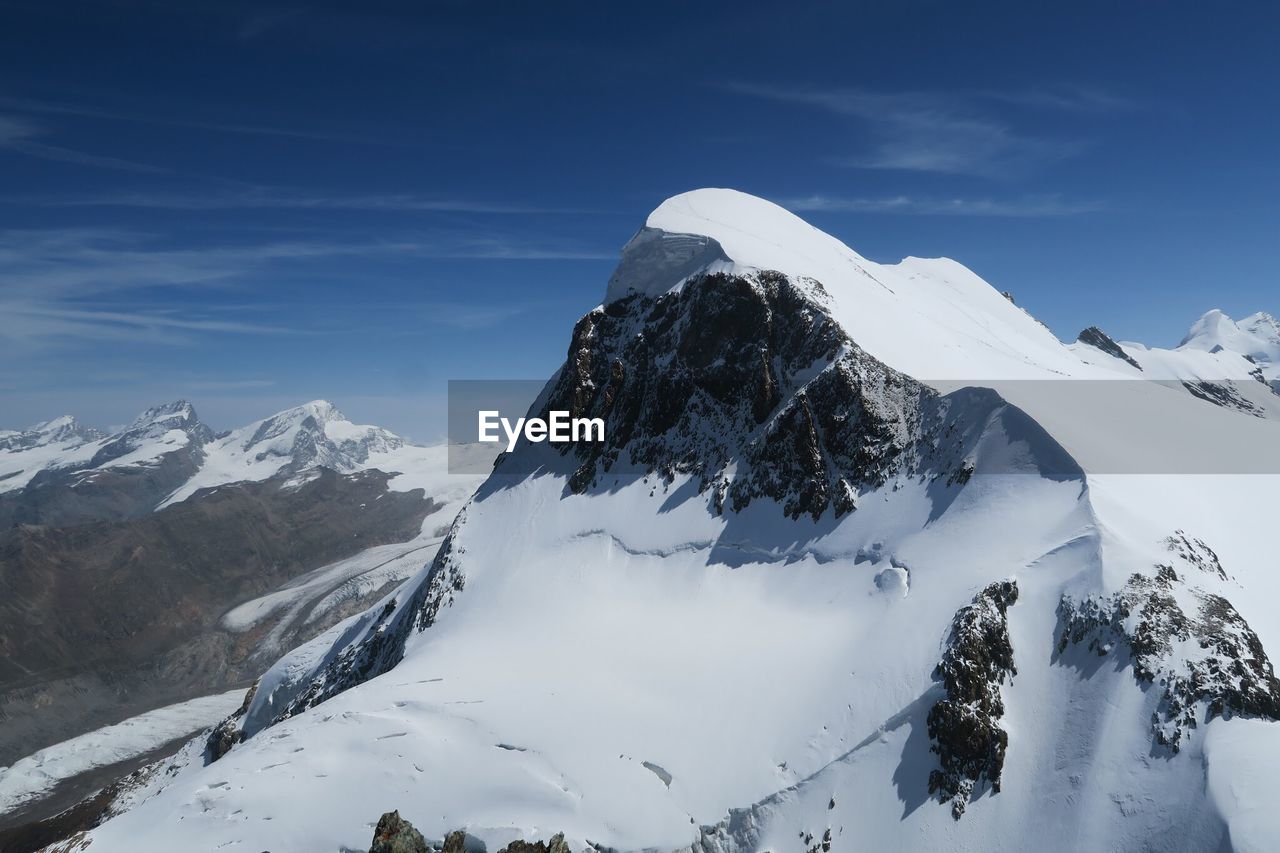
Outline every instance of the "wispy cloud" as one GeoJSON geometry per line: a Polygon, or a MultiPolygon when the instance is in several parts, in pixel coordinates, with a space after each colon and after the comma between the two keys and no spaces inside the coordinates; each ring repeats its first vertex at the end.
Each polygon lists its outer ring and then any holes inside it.
{"type": "MultiPolygon", "coordinates": [[[[133,193],[45,199],[33,202],[47,207],[121,207],[184,211],[255,210],[355,211],[376,212],[431,212],[493,214],[543,214],[584,212],[579,210],[530,206],[493,201],[423,196],[411,194],[363,194],[307,193],[279,188],[256,186],[232,193],[133,193]]],[[[21,199],[21,203],[33,203],[30,199],[21,199]]]]}
{"type": "Polygon", "coordinates": [[[982,99],[1036,109],[1081,113],[1109,113],[1135,110],[1141,106],[1135,101],[1112,93],[1085,87],[1067,85],[1055,87],[1001,91],[988,90],[972,95],[976,99],[982,99]]]}
{"type": "Polygon", "coordinates": [[[808,196],[779,200],[779,204],[795,212],[818,211],[860,213],[953,216],[976,216],[1018,218],[1029,218],[1071,216],[1095,212],[1103,208],[1102,204],[1095,202],[1070,202],[1054,196],[1013,199],[969,198],[923,198],[904,195],[877,197],[845,197],[816,194],[808,196]]]}
{"type": "Polygon", "coordinates": [[[10,345],[39,346],[58,341],[135,343],[142,335],[151,343],[172,346],[193,344],[202,336],[211,334],[234,335],[271,335],[294,334],[296,330],[271,325],[213,319],[195,312],[185,313],[127,310],[81,305],[75,307],[58,303],[40,303],[0,300],[0,340],[10,345]]]}
{"type": "Polygon", "coordinates": [[[81,298],[116,291],[154,287],[211,287],[239,277],[274,269],[283,264],[301,264],[329,258],[435,258],[509,260],[598,260],[615,258],[617,253],[571,245],[550,244],[512,237],[433,234],[372,240],[282,241],[228,245],[172,247],[145,233],[109,229],[23,230],[0,230],[0,296],[20,294],[45,298],[56,296],[81,298]]]}
{"type": "MultiPolygon", "coordinates": [[[[880,92],[857,89],[817,89],[791,88],[734,82],[724,87],[740,95],[815,109],[857,120],[867,132],[868,140],[863,150],[834,158],[839,165],[868,169],[887,169],[993,177],[1017,177],[1085,151],[1089,143],[1078,139],[1048,138],[1017,130],[1005,119],[994,116],[989,104],[998,97],[990,93],[880,92]]],[[[999,96],[1006,101],[1062,109],[1087,109],[1089,103],[1107,103],[1102,97],[1059,92],[1025,92],[999,96]]]]}
{"type": "Polygon", "coordinates": [[[25,118],[0,114],[0,151],[8,151],[31,157],[90,167],[142,173],[161,174],[168,170],[156,166],[54,145],[40,140],[48,134],[46,128],[25,118]]]}
{"type": "Polygon", "coordinates": [[[179,108],[175,107],[163,114],[112,109],[67,102],[0,96],[0,108],[14,113],[64,116],[225,133],[379,145],[396,144],[372,138],[311,128],[294,128],[231,120],[212,120],[182,116],[179,108]]]}
{"type": "MultiPolygon", "coordinates": [[[[188,345],[217,336],[299,334],[308,325],[261,321],[259,317],[293,317],[284,306],[243,305],[243,287],[284,272],[333,274],[333,259],[397,260],[402,259],[580,260],[612,257],[613,253],[568,246],[543,245],[508,238],[435,235],[361,241],[270,242],[230,245],[172,247],[145,233],[110,229],[0,230],[0,343],[5,354],[87,341],[188,345]],[[158,288],[190,290],[191,296],[154,303],[158,288]]],[[[524,306],[469,304],[461,301],[414,306],[425,321],[466,330],[492,327],[526,310],[524,306]]]]}

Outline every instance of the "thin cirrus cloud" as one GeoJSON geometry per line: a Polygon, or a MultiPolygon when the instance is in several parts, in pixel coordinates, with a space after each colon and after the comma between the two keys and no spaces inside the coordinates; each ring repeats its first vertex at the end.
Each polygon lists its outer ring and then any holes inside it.
{"type": "Polygon", "coordinates": [[[46,303],[0,301],[0,341],[12,346],[42,347],[64,341],[77,342],[136,342],[142,334],[149,343],[173,346],[192,344],[205,334],[272,335],[295,334],[298,330],[272,325],[214,319],[196,314],[184,315],[166,312],[95,308],[86,306],[74,307],[54,302],[46,303]]]}
{"type": "Polygon", "coordinates": [[[844,197],[816,194],[807,196],[779,200],[782,206],[796,212],[827,212],[951,216],[978,216],[1016,218],[1033,218],[1081,215],[1103,209],[1103,204],[1095,202],[1069,202],[1056,197],[1033,197],[1016,199],[962,198],[922,198],[903,195],[880,197],[844,197]]]}
{"type": "Polygon", "coordinates": [[[76,297],[148,287],[218,287],[238,277],[287,264],[301,265],[333,258],[437,258],[507,260],[597,260],[613,258],[617,253],[570,245],[550,245],[511,236],[481,236],[419,235],[398,239],[310,241],[283,241],[199,247],[158,245],[151,235],[125,230],[103,229],[17,229],[0,231],[0,296],[21,293],[43,297],[76,297]]]}
{"type": "Polygon", "coordinates": [[[385,145],[398,143],[361,136],[308,128],[293,128],[232,120],[191,118],[181,116],[177,108],[168,109],[164,114],[110,109],[65,102],[0,96],[0,108],[14,113],[59,116],[204,131],[243,135],[292,138],[317,141],[385,145]]]}
{"type": "Polygon", "coordinates": [[[864,150],[831,158],[836,165],[867,169],[897,170],[997,178],[1022,176],[1086,150],[1089,143],[1076,139],[1049,138],[1019,131],[1006,120],[993,115],[992,103],[1002,101],[1008,106],[1075,111],[1094,111],[1119,108],[1121,101],[1090,93],[1061,92],[975,93],[948,94],[928,92],[887,93],[856,89],[803,89],[730,82],[722,87],[735,94],[818,110],[858,121],[867,132],[868,142],[864,150]]]}
{"type": "MultiPolygon", "coordinates": [[[[272,242],[229,246],[173,247],[157,244],[153,235],[125,230],[98,229],[0,230],[0,351],[11,355],[95,341],[183,346],[220,336],[306,334],[310,327],[257,322],[255,307],[228,303],[227,298],[243,299],[243,285],[287,267],[305,274],[330,265],[333,259],[474,258],[501,260],[595,260],[613,254],[574,247],[543,246],[501,237],[421,238],[340,242],[272,242]],[[157,287],[204,291],[197,303],[159,309],[145,300],[154,299],[157,287]]],[[[428,322],[466,331],[493,327],[525,311],[525,306],[456,303],[420,304],[428,322]]],[[[278,308],[269,315],[281,316],[278,308]]]]}
{"type": "Polygon", "coordinates": [[[41,125],[24,118],[8,115],[0,115],[0,151],[7,151],[30,157],[89,167],[148,174],[162,174],[169,171],[161,167],[54,145],[41,141],[48,131],[41,125]]]}
{"type": "Polygon", "coordinates": [[[481,200],[433,197],[410,194],[370,194],[348,195],[329,193],[307,193],[265,186],[253,186],[238,192],[206,194],[134,193],[44,199],[33,202],[46,207],[117,207],[199,212],[229,210],[272,210],[386,212],[423,212],[528,215],[585,212],[577,209],[540,207],[481,200]]]}

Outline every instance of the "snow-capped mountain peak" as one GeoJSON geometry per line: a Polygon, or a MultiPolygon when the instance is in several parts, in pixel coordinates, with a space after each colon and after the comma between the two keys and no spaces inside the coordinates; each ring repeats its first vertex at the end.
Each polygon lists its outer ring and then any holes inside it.
{"type": "Polygon", "coordinates": [[[1246,358],[1257,366],[1266,380],[1280,387],[1280,322],[1267,312],[1259,312],[1237,322],[1220,310],[1213,309],[1200,318],[1190,329],[1178,350],[1199,350],[1213,353],[1228,352],[1246,358]]]}
{"type": "Polygon", "coordinates": [[[377,427],[352,424],[332,402],[316,400],[281,412],[258,423],[232,433],[227,439],[258,461],[276,457],[287,457],[292,465],[299,468],[314,464],[325,464],[338,469],[348,468],[365,460],[369,453],[390,450],[403,446],[404,442],[399,436],[377,427]]]}
{"type": "Polygon", "coordinates": [[[56,445],[66,448],[72,448],[101,438],[102,434],[96,430],[84,427],[73,416],[65,415],[54,419],[36,424],[23,430],[11,431],[0,431],[0,451],[6,451],[44,447],[56,445]]]}
{"type": "Polygon", "coordinates": [[[1260,334],[1264,333],[1280,339],[1280,321],[1268,312],[1257,312],[1241,321],[1239,325],[1247,330],[1260,334]]]}
{"type": "Polygon", "coordinates": [[[128,463],[150,460],[177,449],[188,446],[197,449],[213,439],[213,431],[199,419],[193,406],[185,400],[177,400],[149,408],[142,413],[124,430],[108,438],[91,459],[90,467],[100,467],[109,463],[119,466],[128,463]]]}
{"type": "Polygon", "coordinates": [[[183,500],[201,489],[238,481],[267,479],[281,473],[297,474],[322,466],[344,473],[360,469],[376,454],[388,454],[407,445],[401,437],[379,427],[353,424],[331,401],[313,400],[235,430],[205,445],[201,466],[194,476],[167,498],[163,506],[183,500]]]}
{"type": "Polygon", "coordinates": [[[708,268],[751,267],[820,278],[831,269],[858,265],[867,262],[853,250],[774,203],[735,190],[712,188],[691,191],[667,199],[647,217],[645,225],[624,248],[619,267],[610,281],[605,302],[636,292],[655,297],[679,284],[684,277],[708,268]]]}

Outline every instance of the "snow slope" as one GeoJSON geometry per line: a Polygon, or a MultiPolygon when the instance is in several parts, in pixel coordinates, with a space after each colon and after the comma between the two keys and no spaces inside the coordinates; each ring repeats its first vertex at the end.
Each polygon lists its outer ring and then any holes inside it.
{"type": "Polygon", "coordinates": [[[625,250],[602,307],[578,321],[570,356],[534,408],[575,393],[629,431],[625,447],[556,453],[543,445],[520,445],[460,513],[435,560],[382,602],[279,660],[263,678],[245,717],[230,721],[246,738],[212,763],[181,762],[157,778],[133,808],[92,832],[94,850],[245,849],[364,849],[380,814],[394,808],[432,839],[461,827],[491,847],[563,831],[574,849],[811,850],[1263,850],[1280,844],[1280,817],[1266,808],[1273,758],[1280,753],[1280,687],[1263,652],[1280,648],[1272,535],[1280,422],[1202,399],[1183,387],[1182,362],[1161,361],[1176,386],[1133,381],[1132,365],[1091,345],[1067,345],[971,272],[947,259],[876,265],[773,204],[728,190],[698,190],[664,202],[625,250]],[[946,765],[975,741],[983,748],[948,781],[946,765]],[[1193,477],[1181,451],[1197,441],[1208,446],[1193,477]],[[1005,610],[984,604],[1000,588],[1015,591],[1005,610]],[[1249,702],[1227,720],[1207,709],[1249,702]],[[1012,668],[993,664],[1007,642],[1012,668]],[[1251,461],[1250,475],[1221,465],[1251,461]]]}

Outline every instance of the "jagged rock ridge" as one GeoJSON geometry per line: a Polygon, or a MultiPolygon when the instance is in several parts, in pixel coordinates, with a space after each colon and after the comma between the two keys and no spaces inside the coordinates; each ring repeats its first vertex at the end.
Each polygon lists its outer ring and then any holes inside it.
{"type": "MultiPolygon", "coordinates": [[[[1059,606],[1058,658],[1071,647],[1082,645],[1102,658],[1125,652],[1139,685],[1156,687],[1161,692],[1150,723],[1155,743],[1177,752],[1201,722],[1220,716],[1240,715],[1280,721],[1280,683],[1256,633],[1228,600],[1189,581],[1170,564],[1160,564],[1151,575],[1134,573],[1116,594],[1078,599],[1064,595],[1059,606]]],[[[1223,580],[1227,576],[1216,555],[1202,543],[1179,532],[1167,540],[1168,549],[1190,567],[1223,580]]]]}
{"type": "Polygon", "coordinates": [[[937,794],[942,802],[951,802],[953,818],[960,819],[971,797],[986,783],[998,794],[1009,736],[999,723],[1005,712],[999,686],[1017,674],[1007,621],[1008,608],[1018,600],[1018,585],[1013,580],[990,584],[976,595],[972,603],[956,613],[945,650],[934,675],[940,681],[945,695],[929,711],[927,722],[932,751],[938,755],[940,767],[930,772],[929,791],[937,794]]]}

